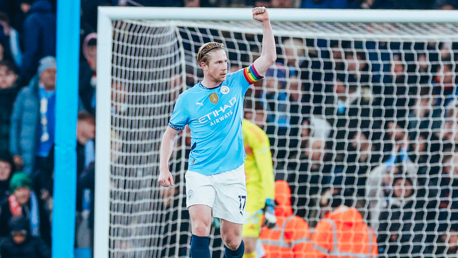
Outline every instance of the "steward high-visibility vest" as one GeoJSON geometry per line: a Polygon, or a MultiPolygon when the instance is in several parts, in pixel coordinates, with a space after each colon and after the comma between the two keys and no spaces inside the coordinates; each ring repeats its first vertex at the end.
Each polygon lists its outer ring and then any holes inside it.
{"type": "Polygon", "coordinates": [[[336,257],[343,258],[341,257],[350,258],[372,258],[372,252],[373,244],[374,244],[371,230],[368,226],[367,228],[367,232],[369,239],[369,251],[366,255],[366,253],[344,252],[339,250],[338,245],[338,241],[337,228],[335,223],[334,220],[330,219],[323,219],[326,221],[330,223],[332,227],[333,237],[332,245],[333,247],[332,251],[330,251],[325,248],[321,247],[317,244],[313,244],[313,246],[316,250],[321,252],[327,255],[327,257],[336,257]]]}
{"type": "MultiPolygon", "coordinates": [[[[285,236],[285,232],[288,226],[289,222],[293,222],[295,220],[302,220],[302,219],[293,215],[285,219],[284,224],[280,227],[276,226],[272,229],[263,228],[263,230],[260,237],[266,254],[265,258],[279,258],[310,257],[314,255],[314,250],[312,245],[308,237],[304,237],[296,239],[287,239],[285,236]]],[[[295,228],[295,230],[299,230],[308,231],[308,228],[295,228]]],[[[305,235],[309,232],[301,232],[305,235]]]]}

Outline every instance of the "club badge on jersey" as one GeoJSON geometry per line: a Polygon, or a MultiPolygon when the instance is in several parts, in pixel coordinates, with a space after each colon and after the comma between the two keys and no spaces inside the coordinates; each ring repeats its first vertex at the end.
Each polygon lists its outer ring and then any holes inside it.
{"type": "Polygon", "coordinates": [[[222,86],[220,92],[221,90],[221,93],[225,95],[229,93],[230,92],[230,88],[227,86],[222,86]]]}

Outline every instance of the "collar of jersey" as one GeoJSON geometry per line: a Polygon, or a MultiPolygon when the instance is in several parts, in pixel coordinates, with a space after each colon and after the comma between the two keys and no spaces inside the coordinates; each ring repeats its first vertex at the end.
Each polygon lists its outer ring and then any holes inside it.
{"type": "Polygon", "coordinates": [[[201,82],[200,82],[197,84],[201,87],[199,88],[202,88],[206,90],[212,90],[220,88],[223,84],[223,82],[218,86],[214,88],[208,88],[204,86],[203,86],[201,82]]]}

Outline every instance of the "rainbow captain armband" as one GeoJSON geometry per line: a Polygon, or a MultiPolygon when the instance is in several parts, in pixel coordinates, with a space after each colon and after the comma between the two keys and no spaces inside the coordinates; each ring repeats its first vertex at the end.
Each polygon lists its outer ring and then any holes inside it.
{"type": "Polygon", "coordinates": [[[252,84],[262,79],[263,79],[263,77],[257,73],[256,69],[255,69],[253,64],[248,67],[244,68],[244,75],[249,84],[252,84]]]}

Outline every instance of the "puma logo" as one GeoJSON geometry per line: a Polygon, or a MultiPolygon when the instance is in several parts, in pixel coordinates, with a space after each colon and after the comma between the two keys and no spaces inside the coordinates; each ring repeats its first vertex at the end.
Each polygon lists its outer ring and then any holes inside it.
{"type": "Polygon", "coordinates": [[[203,103],[196,102],[196,105],[199,105],[204,106],[203,103]]]}

